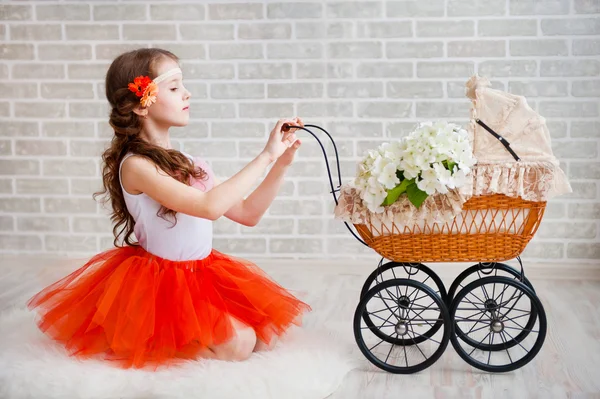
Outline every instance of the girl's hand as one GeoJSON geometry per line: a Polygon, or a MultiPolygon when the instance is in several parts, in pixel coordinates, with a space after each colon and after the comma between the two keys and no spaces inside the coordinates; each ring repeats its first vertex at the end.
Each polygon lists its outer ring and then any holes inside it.
{"type": "MultiPolygon", "coordinates": [[[[292,146],[286,149],[284,153],[278,158],[276,163],[285,166],[287,166],[291,164],[294,158],[296,152],[301,145],[300,139],[296,139],[292,146]]],[[[304,126],[303,121],[297,116],[291,124],[295,126],[304,126]]],[[[291,132],[298,130],[299,129],[290,129],[291,132]]]]}
{"type": "Polygon", "coordinates": [[[271,132],[267,143],[263,152],[267,154],[272,162],[278,159],[296,140],[296,136],[293,130],[297,129],[291,129],[287,132],[283,132],[282,128],[285,123],[292,125],[297,123],[296,119],[280,119],[271,132]]]}

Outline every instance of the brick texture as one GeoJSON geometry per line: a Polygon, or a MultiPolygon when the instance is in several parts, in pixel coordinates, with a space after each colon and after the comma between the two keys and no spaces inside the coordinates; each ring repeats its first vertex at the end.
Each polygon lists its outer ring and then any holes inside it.
{"type": "MultiPolygon", "coordinates": [[[[600,21],[598,1],[584,0],[333,0],[221,2],[217,1],[177,2],[158,0],[148,3],[110,0],[93,2],[57,1],[22,2],[9,0],[0,4],[0,230],[0,252],[90,254],[112,245],[112,227],[106,214],[90,195],[101,188],[100,154],[114,134],[107,123],[108,108],[103,93],[104,76],[111,60],[121,52],[141,47],[163,47],[178,54],[192,97],[191,124],[172,130],[173,146],[206,158],[223,181],[235,173],[261,151],[275,119],[300,115],[307,122],[327,127],[338,145],[344,182],[353,177],[357,159],[380,142],[401,138],[421,120],[442,119],[466,123],[469,105],[464,96],[464,83],[474,72],[490,78],[496,87],[524,96],[547,120],[555,151],[572,184],[575,193],[551,200],[543,223],[525,255],[527,259],[550,262],[597,262],[600,255],[600,21]]],[[[223,218],[215,222],[215,248],[238,255],[296,258],[373,258],[374,252],[358,243],[332,214],[333,204],[320,147],[308,134],[278,196],[259,225],[250,229],[223,218]]],[[[320,136],[330,154],[330,164],[335,172],[332,148],[325,136],[320,136]]]]}

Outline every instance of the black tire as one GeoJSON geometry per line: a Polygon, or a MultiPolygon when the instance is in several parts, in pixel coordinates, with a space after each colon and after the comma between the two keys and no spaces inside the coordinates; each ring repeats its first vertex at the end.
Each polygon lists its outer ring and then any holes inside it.
{"type": "Polygon", "coordinates": [[[547,328],[546,316],[542,303],[531,288],[517,280],[508,277],[492,276],[473,281],[460,290],[453,301],[450,311],[453,332],[450,338],[453,346],[457,352],[467,363],[479,369],[490,372],[506,372],[515,370],[522,367],[533,359],[541,348],[545,339],[547,328]],[[476,303],[470,300],[462,301],[470,294],[480,298],[479,288],[483,291],[483,287],[500,284],[506,287],[498,297],[494,299],[496,303],[492,306],[487,306],[488,299],[481,303],[476,303]],[[533,326],[528,329],[522,326],[515,320],[526,315],[507,317],[513,310],[528,313],[515,306],[523,306],[518,302],[525,296],[524,303],[531,303],[530,315],[535,309],[536,319],[533,326]],[[461,331],[470,339],[466,340],[456,334],[456,326],[460,323],[474,323],[473,327],[467,332],[461,331]],[[505,356],[504,350],[509,358],[502,364],[490,364],[492,355],[496,354],[495,359],[505,356]],[[494,350],[494,338],[498,335],[502,341],[502,351],[494,350]],[[487,355],[487,363],[471,355],[477,350],[482,351],[484,360],[487,355]],[[473,341],[483,343],[489,336],[489,343],[478,347],[468,344],[473,341]],[[508,291],[510,286],[514,291],[506,302],[503,294],[508,291]],[[462,317],[464,311],[479,311],[474,315],[462,317]],[[526,352],[523,356],[517,359],[516,354],[520,353],[522,348],[526,352]],[[510,338],[515,343],[511,348],[506,344],[510,338]],[[474,335],[484,335],[489,327],[489,331],[482,340],[474,335]],[[490,319],[481,321],[486,314],[490,312],[490,319]],[[534,341],[529,351],[524,345],[528,345],[533,339],[534,341]],[[474,306],[474,308],[462,308],[462,306],[474,306]],[[474,349],[462,347],[466,344],[474,349]],[[474,330],[478,324],[484,325],[474,330]],[[527,334],[523,334],[524,330],[528,330],[527,334]],[[509,326],[510,323],[519,327],[509,326]],[[478,314],[483,314],[476,320],[478,314]],[[509,353],[512,348],[513,356],[509,353]],[[538,325],[537,330],[532,328],[538,325]],[[514,330],[522,332],[517,334],[514,330]],[[456,314],[460,311],[461,315],[456,314]]]}
{"type": "MultiPolygon", "coordinates": [[[[470,267],[469,267],[454,280],[448,292],[448,297],[451,301],[455,295],[457,289],[464,288],[463,283],[470,275],[475,274],[480,278],[488,276],[498,276],[498,271],[503,272],[517,280],[520,281],[521,277],[521,273],[508,265],[501,263],[496,263],[489,266],[485,266],[485,269],[490,269],[490,272],[483,272],[481,263],[470,267]]],[[[511,339],[504,343],[491,345],[473,340],[466,334],[462,330],[455,322],[454,330],[456,335],[466,343],[478,349],[482,350],[501,351],[506,347],[510,348],[515,346],[529,334],[528,330],[532,328],[535,323],[537,316],[535,307],[532,307],[532,311],[523,330],[515,339],[511,339]]],[[[524,278],[523,283],[531,289],[535,293],[533,287],[528,279],[524,278]]]]}
{"type": "Polygon", "coordinates": [[[421,371],[430,366],[437,361],[447,347],[450,338],[451,328],[450,317],[447,307],[438,294],[425,284],[410,279],[391,279],[378,284],[372,288],[363,296],[358,305],[355,312],[353,325],[355,338],[359,348],[368,360],[376,366],[386,371],[397,374],[408,374],[421,371]],[[407,288],[418,291],[431,300],[437,307],[418,306],[413,302],[406,308],[391,291],[401,291],[407,288]],[[436,339],[429,337],[424,338],[427,343],[414,343],[415,338],[424,337],[423,333],[414,331],[423,328],[430,331],[432,326],[429,322],[433,322],[437,324],[440,319],[443,330],[436,339]],[[405,361],[403,365],[397,365],[387,361],[395,348],[402,348],[405,361]],[[379,326],[366,324],[364,314],[369,312],[374,317],[385,321],[379,326]],[[391,346],[385,360],[379,358],[374,350],[384,342],[387,342],[380,349],[391,346]],[[412,341],[410,345],[397,345],[380,337],[382,336],[400,339],[400,335],[404,336],[403,341],[412,341]],[[422,361],[409,364],[409,351],[418,359],[422,361]],[[384,308],[371,313],[370,309],[376,307],[380,302],[384,308]],[[382,312],[387,312],[391,315],[386,319],[375,314],[382,312]],[[396,333],[382,332],[382,329],[393,329],[396,333]],[[377,344],[369,348],[370,344],[379,340],[377,344]],[[423,349],[428,353],[432,352],[428,358],[423,349]],[[432,351],[433,343],[438,345],[432,351]],[[388,321],[393,317],[394,323],[388,321]]]}

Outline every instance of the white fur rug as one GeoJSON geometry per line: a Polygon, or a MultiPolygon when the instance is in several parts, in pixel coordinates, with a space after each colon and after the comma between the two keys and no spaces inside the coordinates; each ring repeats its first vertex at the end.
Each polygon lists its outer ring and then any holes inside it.
{"type": "Polygon", "coordinates": [[[354,343],[336,336],[332,332],[301,329],[291,330],[272,351],[256,353],[246,362],[228,362],[212,360],[189,361],[181,366],[154,371],[119,369],[96,360],[80,361],[68,356],[66,351],[39,331],[34,322],[34,314],[23,308],[13,308],[0,314],[0,398],[7,399],[34,398],[118,398],[122,399],[187,398],[287,398],[325,398],[337,389],[347,372],[359,365],[360,360],[354,343]]]}

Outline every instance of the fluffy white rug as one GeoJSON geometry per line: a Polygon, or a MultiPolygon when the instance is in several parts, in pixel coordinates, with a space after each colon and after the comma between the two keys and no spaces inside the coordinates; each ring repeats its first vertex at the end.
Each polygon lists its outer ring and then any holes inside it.
{"type": "Polygon", "coordinates": [[[246,362],[227,362],[211,360],[189,361],[175,368],[160,369],[155,372],[135,369],[122,370],[96,360],[80,361],[68,356],[65,350],[40,332],[34,322],[34,314],[23,308],[13,308],[0,314],[0,397],[5,399],[36,398],[119,398],[123,399],[136,398],[152,399],[157,398],[287,398],[325,398],[336,390],[347,372],[359,365],[360,359],[353,344],[329,331],[300,329],[291,330],[272,351],[256,353],[246,362]]]}

